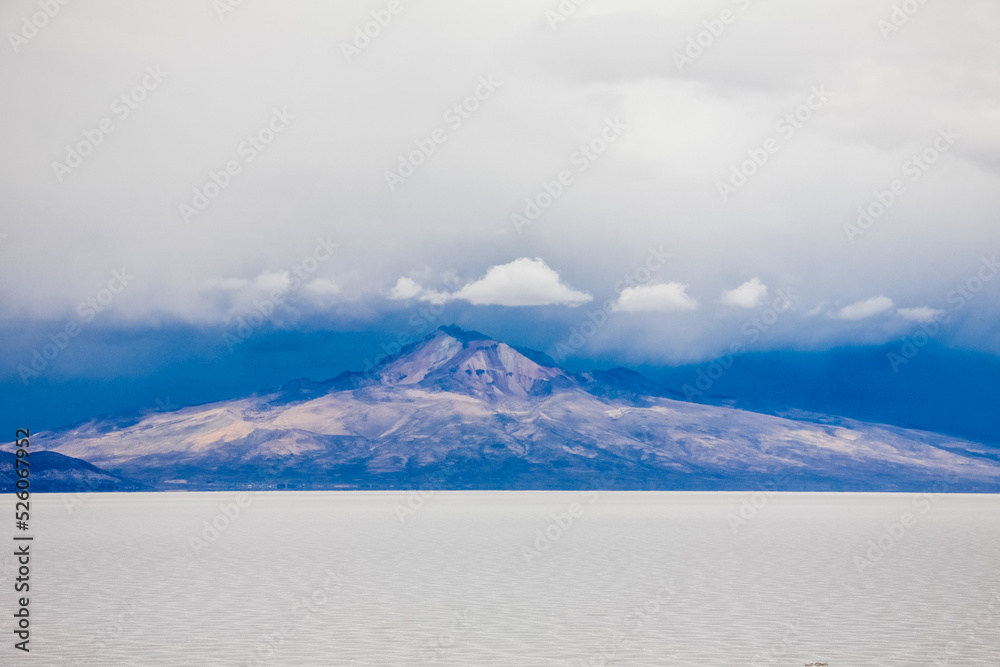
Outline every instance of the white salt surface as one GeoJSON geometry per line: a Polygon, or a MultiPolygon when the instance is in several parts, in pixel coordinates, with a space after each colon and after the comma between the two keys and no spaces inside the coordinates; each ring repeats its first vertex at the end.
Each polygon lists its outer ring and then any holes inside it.
{"type": "MultiPolygon", "coordinates": [[[[423,499],[422,507],[399,518],[410,497],[406,492],[250,493],[248,505],[226,527],[219,506],[237,501],[238,493],[41,495],[32,497],[31,657],[13,649],[13,548],[0,555],[0,664],[125,666],[232,665],[558,665],[797,666],[826,662],[832,667],[1000,666],[1000,497],[960,495],[794,494],[761,495],[716,493],[439,492],[423,499]],[[213,519],[225,529],[196,552],[192,542],[213,519]],[[762,505],[746,523],[732,526],[744,499],[762,505]],[[570,526],[556,530],[553,514],[567,513],[575,502],[580,508],[570,526]],[[865,554],[879,539],[889,549],[872,563],[865,554]],[[535,553],[537,531],[557,538],[535,553]]],[[[0,498],[0,516],[12,517],[14,496],[0,498]]]]}

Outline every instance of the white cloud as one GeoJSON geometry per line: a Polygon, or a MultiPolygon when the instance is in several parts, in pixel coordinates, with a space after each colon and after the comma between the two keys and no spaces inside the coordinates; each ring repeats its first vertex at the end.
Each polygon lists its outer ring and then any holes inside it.
{"type": "Polygon", "coordinates": [[[442,304],[454,298],[454,295],[446,292],[440,292],[435,290],[423,288],[417,299],[423,302],[429,302],[435,304],[442,304]]]}
{"type": "Polygon", "coordinates": [[[284,293],[290,288],[291,284],[290,275],[288,271],[283,271],[279,272],[274,272],[262,273],[256,278],[254,283],[257,288],[266,291],[284,293]]]}
{"type": "Polygon", "coordinates": [[[575,290],[563,283],[559,275],[541,259],[520,258],[507,264],[491,266],[483,277],[453,292],[443,292],[424,287],[411,278],[401,276],[395,285],[387,294],[388,299],[401,300],[416,298],[421,301],[439,304],[454,300],[464,300],[476,305],[526,306],[567,305],[573,307],[592,300],[592,295],[575,290]]]}
{"type": "Polygon", "coordinates": [[[424,290],[417,282],[410,278],[406,277],[400,277],[393,288],[388,293],[388,298],[394,300],[404,300],[416,297],[424,290]]]}
{"type": "Polygon", "coordinates": [[[318,278],[307,284],[305,289],[319,295],[330,295],[337,294],[341,291],[339,286],[332,281],[322,278],[318,278]]]}
{"type": "Polygon", "coordinates": [[[878,296],[846,306],[836,313],[833,317],[846,320],[859,320],[868,318],[885,312],[891,310],[894,306],[892,300],[884,296],[878,296]]]}
{"type": "Polygon", "coordinates": [[[767,295],[768,289],[757,276],[744,283],[735,289],[724,291],[721,298],[722,303],[726,305],[735,306],[749,309],[759,306],[767,295]]]}
{"type": "Polygon", "coordinates": [[[923,306],[922,307],[904,308],[897,309],[898,314],[905,319],[916,322],[931,322],[945,311],[923,306]]]}
{"type": "Polygon", "coordinates": [[[620,294],[615,306],[615,310],[627,312],[656,311],[693,310],[698,306],[697,301],[686,293],[687,285],[677,282],[664,283],[666,284],[643,285],[624,289],[620,294]]]}
{"type": "Polygon", "coordinates": [[[484,277],[451,294],[452,298],[465,300],[475,305],[530,306],[559,305],[576,306],[592,300],[592,296],[574,289],[563,283],[558,273],[552,269],[542,259],[520,258],[507,264],[493,266],[488,269],[484,277]]]}

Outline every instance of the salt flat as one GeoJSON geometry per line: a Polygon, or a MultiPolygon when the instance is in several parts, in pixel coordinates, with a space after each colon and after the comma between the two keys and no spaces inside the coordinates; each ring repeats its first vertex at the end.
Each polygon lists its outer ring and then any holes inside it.
{"type": "MultiPolygon", "coordinates": [[[[424,498],[407,492],[234,493],[37,495],[32,498],[31,656],[28,663],[12,648],[12,548],[0,558],[2,664],[126,666],[229,665],[745,665],[859,667],[991,666],[1000,665],[1000,497],[974,495],[674,493],[638,492],[437,492],[424,498]]],[[[13,511],[13,495],[0,499],[3,512],[13,511]]]]}

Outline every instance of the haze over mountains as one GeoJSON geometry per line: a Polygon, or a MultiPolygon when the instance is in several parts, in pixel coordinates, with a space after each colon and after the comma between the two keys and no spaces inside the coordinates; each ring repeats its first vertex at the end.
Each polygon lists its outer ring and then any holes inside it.
{"type": "MultiPolygon", "coordinates": [[[[562,489],[571,488],[745,490],[749,489],[867,491],[903,490],[1000,491],[1000,463],[995,449],[937,434],[820,415],[777,416],[691,402],[626,369],[577,373],[564,370],[543,354],[515,348],[476,332],[445,326],[367,373],[347,373],[327,382],[294,381],[272,392],[168,412],[100,418],[36,436],[33,445],[93,464],[128,488],[181,489],[285,488],[435,488],[562,489]]],[[[67,491],[80,481],[67,480],[67,491]]]]}

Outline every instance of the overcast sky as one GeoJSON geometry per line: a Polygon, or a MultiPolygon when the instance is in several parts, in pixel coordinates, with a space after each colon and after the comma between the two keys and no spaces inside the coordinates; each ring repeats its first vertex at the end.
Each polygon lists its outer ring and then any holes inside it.
{"type": "Polygon", "coordinates": [[[255,308],[268,311],[269,326],[379,331],[431,306],[470,326],[502,318],[528,331],[544,322],[549,352],[586,322],[599,322],[573,354],[616,354],[649,363],[710,359],[736,342],[760,349],[811,349],[902,340],[936,319],[946,322],[934,336],[950,345],[999,353],[1000,285],[993,262],[1000,250],[1000,5],[993,0],[927,3],[911,16],[893,13],[893,2],[587,0],[563,17],[558,0],[481,3],[436,0],[347,3],[247,0],[230,11],[210,0],[72,2],[45,18],[35,2],[16,0],[0,8],[3,148],[0,163],[0,305],[7,328],[43,323],[42,331],[73,322],[107,331],[178,325],[234,327],[255,308]],[[859,225],[859,207],[876,214],[859,225]]]}

